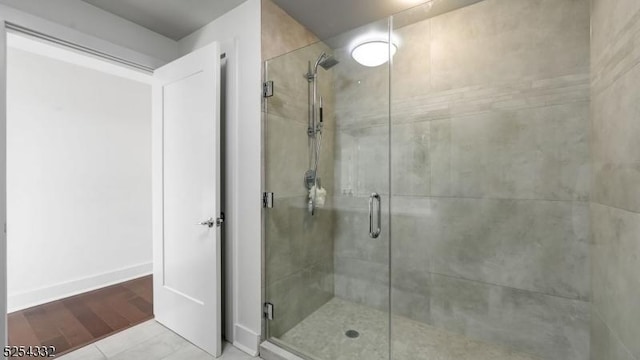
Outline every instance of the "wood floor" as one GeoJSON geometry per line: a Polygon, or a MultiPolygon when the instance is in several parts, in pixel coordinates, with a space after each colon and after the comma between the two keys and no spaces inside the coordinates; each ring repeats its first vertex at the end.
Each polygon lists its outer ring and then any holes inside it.
{"type": "Polygon", "coordinates": [[[98,340],[153,318],[152,291],[152,275],[141,278],[37,306],[8,314],[8,340],[10,345],[19,345],[30,346],[38,345],[55,346],[57,356],[98,340]]]}

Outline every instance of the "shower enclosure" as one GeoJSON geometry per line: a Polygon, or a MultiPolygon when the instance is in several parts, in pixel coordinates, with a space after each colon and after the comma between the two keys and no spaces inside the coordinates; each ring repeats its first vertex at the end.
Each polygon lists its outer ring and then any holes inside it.
{"type": "Polygon", "coordinates": [[[273,81],[275,91],[264,103],[264,191],[274,194],[273,207],[264,208],[264,296],[268,318],[264,321],[266,340],[306,359],[474,359],[524,359],[587,360],[589,356],[589,2],[578,0],[487,0],[429,3],[265,61],[264,81],[273,81]],[[382,55],[371,48],[367,56],[384,57],[363,59],[354,49],[369,42],[383,47],[382,55]],[[314,64],[330,59],[327,67],[317,66],[316,93],[308,87],[314,64]],[[327,191],[323,204],[312,203],[311,187],[327,191]],[[322,147],[315,135],[322,98],[322,147]],[[466,4],[452,9],[451,4],[466,4]]]}

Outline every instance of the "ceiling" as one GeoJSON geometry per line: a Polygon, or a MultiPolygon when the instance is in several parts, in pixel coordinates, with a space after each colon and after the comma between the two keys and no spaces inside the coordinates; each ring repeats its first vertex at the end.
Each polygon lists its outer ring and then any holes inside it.
{"type": "MultiPolygon", "coordinates": [[[[345,47],[351,48],[355,42],[366,40],[369,36],[373,36],[379,40],[381,35],[387,34],[389,27],[389,16],[393,15],[392,25],[394,30],[443,14],[474,4],[483,0],[432,0],[430,1],[423,1],[421,5],[413,6],[406,6],[398,12],[390,13],[373,20],[369,20],[355,15],[351,17],[345,16],[341,26],[335,26],[318,37],[333,49],[337,49],[345,47]]],[[[310,17],[309,19],[297,20],[302,23],[313,32],[317,34],[312,27],[324,25],[314,23],[314,17],[310,17]]],[[[387,2],[392,1],[404,1],[405,4],[409,4],[408,0],[387,0],[387,2]]],[[[415,5],[417,1],[411,2],[415,5]]],[[[334,10],[337,14],[339,10],[334,10]]]]}
{"type": "Polygon", "coordinates": [[[247,0],[81,0],[147,28],[174,40],[179,40],[214,20],[247,0]]]}
{"type": "MultiPolygon", "coordinates": [[[[323,40],[327,40],[361,26],[411,8],[416,15],[422,17],[430,17],[474,3],[481,0],[272,0],[289,14],[323,40]],[[417,6],[429,2],[429,6],[417,6]]],[[[247,0],[81,0],[104,10],[138,24],[160,34],[177,41],[204,26],[247,0]]]]}
{"type": "Polygon", "coordinates": [[[428,8],[429,16],[433,16],[480,1],[479,0],[351,0],[272,0],[299,22],[305,26],[321,39],[326,40],[350,30],[425,3],[432,2],[428,7],[423,6],[419,8],[422,12],[428,8]]]}

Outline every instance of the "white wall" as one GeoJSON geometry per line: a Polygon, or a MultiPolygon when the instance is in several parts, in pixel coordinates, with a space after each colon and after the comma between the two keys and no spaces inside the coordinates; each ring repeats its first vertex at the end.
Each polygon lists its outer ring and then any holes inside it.
{"type": "Polygon", "coordinates": [[[226,53],[229,66],[227,96],[227,177],[226,181],[228,198],[226,230],[227,243],[231,245],[227,257],[232,261],[229,265],[228,282],[233,284],[233,289],[227,300],[227,304],[235,304],[229,309],[233,321],[229,324],[226,332],[236,346],[252,354],[257,354],[261,330],[261,174],[261,124],[260,120],[261,92],[261,23],[260,0],[248,0],[233,10],[194,33],[179,41],[181,54],[185,54],[214,41],[219,41],[222,46],[222,51],[226,53]]]}
{"type": "Polygon", "coordinates": [[[8,306],[11,311],[151,273],[151,156],[150,152],[151,88],[146,84],[16,49],[10,48],[8,52],[8,102],[7,125],[8,306]]]}

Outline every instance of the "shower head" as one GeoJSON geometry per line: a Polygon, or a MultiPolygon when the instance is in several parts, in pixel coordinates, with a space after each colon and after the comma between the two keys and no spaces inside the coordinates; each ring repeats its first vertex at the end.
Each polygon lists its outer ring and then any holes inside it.
{"type": "Polygon", "coordinates": [[[332,56],[328,56],[318,64],[326,70],[328,70],[339,63],[339,61],[332,56]]]}
{"type": "Polygon", "coordinates": [[[316,62],[314,68],[314,73],[318,72],[317,71],[317,67],[320,66],[326,70],[328,70],[339,63],[339,61],[332,56],[327,54],[324,51],[319,57],[316,62]]]}

